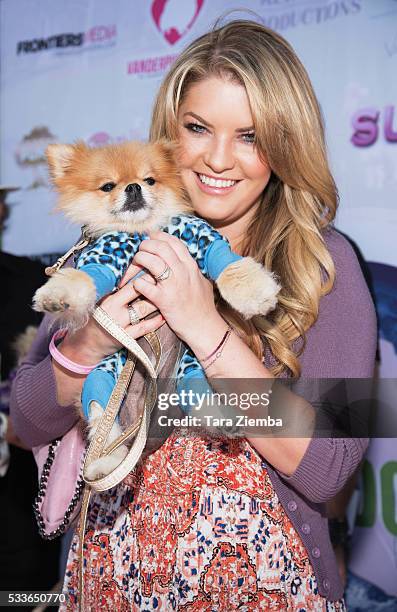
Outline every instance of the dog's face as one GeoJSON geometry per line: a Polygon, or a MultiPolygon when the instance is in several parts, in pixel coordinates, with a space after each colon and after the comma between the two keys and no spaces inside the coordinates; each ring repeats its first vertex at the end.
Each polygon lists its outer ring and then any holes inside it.
{"type": "Polygon", "coordinates": [[[186,197],[177,166],[175,145],[164,142],[153,143],[129,142],[92,149],[81,142],[71,145],[53,144],[48,147],[46,153],[52,180],[59,194],[58,207],[72,221],[88,227],[90,233],[97,235],[110,231],[144,232],[156,229],[165,224],[172,215],[192,211],[186,197]]]}

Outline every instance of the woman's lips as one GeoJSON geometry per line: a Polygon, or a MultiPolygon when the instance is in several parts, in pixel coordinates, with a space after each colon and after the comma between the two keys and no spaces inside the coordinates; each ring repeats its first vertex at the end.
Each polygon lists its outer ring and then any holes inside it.
{"type": "Polygon", "coordinates": [[[204,193],[215,195],[225,195],[229,193],[236,188],[237,184],[241,181],[236,181],[234,185],[227,187],[217,187],[205,184],[201,181],[199,177],[199,173],[194,172],[196,179],[197,184],[204,193]]]}

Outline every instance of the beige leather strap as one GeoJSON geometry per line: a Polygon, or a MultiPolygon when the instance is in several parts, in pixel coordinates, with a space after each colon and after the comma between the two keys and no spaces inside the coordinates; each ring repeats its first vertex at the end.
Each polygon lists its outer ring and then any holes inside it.
{"type": "Polygon", "coordinates": [[[162,354],[162,349],[160,341],[158,336],[156,332],[150,332],[144,336],[144,337],[149,344],[154,354],[156,359],[155,370],[157,374],[162,354]]]}
{"type": "Polygon", "coordinates": [[[155,356],[156,361],[154,369],[146,354],[136,341],[129,337],[100,307],[96,307],[92,317],[128,349],[127,361],[116,384],[95,435],[89,446],[84,463],[83,474],[86,484],[84,491],[79,526],[79,610],[84,612],[84,577],[83,554],[84,538],[87,516],[92,490],[102,491],[117,485],[135,466],[141,455],[146,444],[151,412],[157,397],[157,387],[155,381],[162,353],[161,344],[156,332],[152,332],[144,336],[151,347],[155,356]],[[150,376],[146,393],[143,412],[138,422],[122,433],[118,440],[106,447],[106,442],[114,421],[117,415],[133,374],[138,358],[147,369],[150,376]],[[104,454],[106,455],[135,435],[136,437],[127,456],[114,472],[105,477],[92,481],[85,478],[84,473],[88,464],[104,454]]]}
{"type": "Polygon", "coordinates": [[[113,390],[110,398],[103,415],[96,429],[95,434],[90,443],[85,458],[83,470],[83,477],[86,483],[91,485],[96,490],[95,481],[90,481],[86,476],[86,471],[91,462],[99,458],[103,454],[108,454],[103,452],[111,429],[116,418],[126,390],[131,378],[135,363],[134,357],[129,353],[127,357],[127,361],[113,390]]]}
{"type": "Polygon", "coordinates": [[[84,539],[89,504],[90,502],[92,489],[86,485],[84,489],[78,529],[79,536],[78,551],[78,556],[79,564],[78,568],[79,574],[79,612],[84,612],[84,565],[83,561],[84,539]]]}
{"type": "Polygon", "coordinates": [[[148,399],[145,403],[144,409],[142,415],[136,435],[132,445],[128,453],[122,462],[109,474],[94,481],[85,480],[95,491],[105,491],[119,484],[134,468],[138,462],[146,445],[149,429],[151,412],[157,396],[156,387],[150,384],[150,388],[147,393],[152,399],[148,399]]]}
{"type": "Polygon", "coordinates": [[[156,378],[157,374],[150,360],[146,354],[136,341],[127,334],[124,329],[119,326],[100,306],[96,306],[92,316],[108,333],[116,339],[134,355],[141,361],[152,378],[156,378]]]}
{"type": "Polygon", "coordinates": [[[98,323],[104,327],[110,334],[121,342],[129,351],[126,363],[112,393],[111,397],[96,430],[95,435],[90,444],[86,455],[83,470],[83,477],[86,483],[96,491],[103,491],[115,486],[125,478],[135,466],[139,459],[146,444],[152,410],[157,398],[157,391],[156,378],[161,356],[161,345],[157,336],[154,332],[145,336],[155,354],[156,363],[154,367],[146,354],[136,341],[134,340],[103,311],[100,307],[96,307],[93,316],[98,323]],[[147,382],[146,394],[143,412],[139,422],[123,433],[116,441],[106,448],[107,439],[131,379],[137,358],[144,365],[148,372],[150,378],[147,382]],[[86,473],[88,466],[98,458],[111,452],[136,433],[135,439],[127,455],[114,471],[107,475],[94,480],[87,478],[86,473]]]}

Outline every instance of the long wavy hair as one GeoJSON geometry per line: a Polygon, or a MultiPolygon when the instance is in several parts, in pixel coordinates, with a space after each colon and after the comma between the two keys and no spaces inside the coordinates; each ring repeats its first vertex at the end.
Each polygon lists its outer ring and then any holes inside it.
{"type": "Polygon", "coordinates": [[[328,165],[321,111],[306,71],[288,42],[275,32],[256,22],[247,20],[235,20],[202,36],[190,44],[175,61],[160,87],[153,110],[150,140],[162,138],[173,140],[178,138],[178,110],[191,85],[213,76],[231,79],[244,86],[249,100],[255,131],[255,144],[259,155],[269,163],[272,173],[255,216],[249,225],[241,252],[254,258],[276,273],[282,287],[276,309],[268,317],[256,316],[247,322],[217,296],[217,307],[225,318],[230,321],[259,358],[263,358],[265,339],[273,356],[271,368],[274,375],[300,375],[299,356],[305,347],[305,333],[315,322],[318,316],[320,297],[331,290],[335,276],[334,264],[324,241],[323,231],[334,218],[338,202],[337,190],[328,165]]]}

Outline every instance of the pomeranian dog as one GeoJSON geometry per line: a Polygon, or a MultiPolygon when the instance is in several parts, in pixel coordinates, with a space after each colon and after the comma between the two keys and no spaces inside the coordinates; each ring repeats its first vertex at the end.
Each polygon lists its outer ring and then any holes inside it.
{"type": "MultiPolygon", "coordinates": [[[[51,180],[58,193],[56,209],[64,214],[71,221],[85,227],[92,240],[105,234],[123,232],[130,234],[155,230],[163,226],[176,214],[192,214],[192,209],[187,199],[176,165],[176,145],[168,142],[146,144],[139,142],[130,142],[98,148],[90,148],[81,141],[74,144],[53,144],[48,146],[46,152],[51,180]]],[[[55,322],[72,331],[84,326],[100,295],[93,279],[83,271],[67,267],[56,272],[36,293],[33,300],[33,307],[36,311],[53,313],[55,322]]],[[[95,462],[88,473],[89,478],[108,473],[125,457],[128,450],[124,444],[110,455],[95,462]]],[[[88,415],[86,410],[80,416],[88,419],[88,438],[92,439],[107,403],[92,401],[88,415]]],[[[121,433],[119,425],[115,422],[110,433],[108,444],[117,439],[121,433]]],[[[76,404],[81,412],[80,398],[76,398],[76,404]]],[[[123,273],[130,263],[126,257],[123,273]]],[[[109,292],[114,288],[108,287],[109,292]]]]}
{"type": "Polygon", "coordinates": [[[58,144],[49,145],[46,152],[51,178],[59,194],[57,209],[73,222],[87,225],[90,235],[97,236],[110,231],[132,232],[147,232],[158,228],[166,224],[171,216],[180,213],[192,213],[192,209],[187,199],[176,164],[177,145],[169,142],[144,143],[135,141],[129,141],[120,144],[94,148],[89,147],[81,141],[74,145],[58,144]]]}
{"type": "MultiPolygon", "coordinates": [[[[64,214],[70,221],[86,227],[92,239],[111,232],[125,232],[130,234],[155,230],[164,226],[173,215],[193,212],[185,193],[175,162],[176,145],[166,142],[146,144],[135,141],[93,149],[79,141],[76,145],[57,144],[49,145],[46,151],[51,179],[59,194],[56,209],[64,214]]],[[[52,312],[68,329],[76,329],[84,326],[98,299],[95,286],[89,276],[70,267],[56,273],[34,296],[34,309],[43,312],[52,312]]]]}
{"type": "MultiPolygon", "coordinates": [[[[80,142],[73,145],[57,144],[49,145],[46,152],[52,181],[59,194],[57,208],[70,220],[83,226],[89,238],[89,243],[75,261],[76,267],[57,270],[34,295],[33,306],[38,311],[51,312],[62,327],[73,331],[85,325],[98,300],[115,289],[132,260],[147,232],[159,229],[169,232],[182,240],[206,277],[216,282],[221,295],[234,308],[247,318],[257,314],[265,314],[276,306],[279,286],[271,273],[250,257],[242,257],[232,252],[229,243],[203,219],[194,216],[179,173],[177,161],[178,149],[176,144],[163,141],[153,143],[130,142],[93,149],[80,142]]],[[[100,365],[88,375],[83,387],[82,407],[85,418],[89,420],[89,438],[91,439],[111,395],[102,394],[110,370],[120,371],[119,362],[113,368],[100,365]],[[89,407],[83,403],[86,396],[94,398],[89,407]],[[101,389],[101,397],[95,396],[95,388],[101,389]]],[[[195,356],[187,348],[179,366],[180,378],[189,370],[196,369],[205,378],[204,371],[195,356]]],[[[114,451],[114,460],[101,470],[107,473],[123,459],[127,451],[126,446],[121,446],[114,451]]],[[[115,422],[109,442],[113,442],[121,434],[115,422]]],[[[116,354],[107,359],[120,359],[116,354]]]]}

